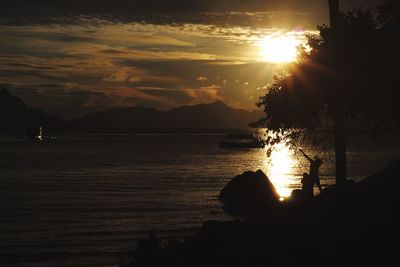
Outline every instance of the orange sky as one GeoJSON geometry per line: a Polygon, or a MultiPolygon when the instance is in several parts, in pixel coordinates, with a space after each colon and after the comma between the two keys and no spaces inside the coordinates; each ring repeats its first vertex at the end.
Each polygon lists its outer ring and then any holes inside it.
{"type": "MultiPolygon", "coordinates": [[[[140,1],[114,1],[115,7],[107,9],[109,1],[97,1],[99,7],[79,6],[77,1],[34,1],[26,6],[25,12],[15,11],[19,0],[11,1],[6,0],[5,8],[0,13],[0,76],[0,84],[10,89],[12,93],[22,98],[30,105],[69,118],[90,111],[122,106],[148,106],[163,109],[190,104],[210,102],[220,99],[232,106],[253,109],[259,97],[265,93],[265,88],[281,65],[268,61],[260,42],[271,36],[290,36],[300,43],[305,41],[305,34],[316,34],[316,25],[327,22],[325,1],[250,1],[245,6],[243,1],[220,1],[218,5],[211,6],[210,1],[193,1],[192,6],[184,5],[180,8],[172,8],[183,1],[171,1],[169,5],[161,4],[153,12],[140,1]],[[117,8],[131,7],[134,3],[143,11],[140,15],[125,9],[126,13],[114,12],[117,8]],[[29,11],[34,7],[40,7],[38,13],[42,16],[34,16],[29,11]]],[[[342,1],[345,8],[357,6],[360,1],[342,1]]]]}

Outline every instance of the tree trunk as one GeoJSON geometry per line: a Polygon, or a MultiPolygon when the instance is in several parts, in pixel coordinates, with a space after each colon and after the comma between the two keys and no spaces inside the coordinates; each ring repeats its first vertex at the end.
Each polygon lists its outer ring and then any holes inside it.
{"type": "MultiPolygon", "coordinates": [[[[345,184],[347,179],[347,170],[346,147],[345,122],[345,118],[343,101],[343,97],[344,97],[341,93],[341,85],[335,82],[332,86],[331,90],[332,89],[334,93],[332,106],[334,127],[335,151],[336,173],[336,185],[341,186],[345,184]]],[[[335,61],[336,45],[335,38],[336,40],[337,25],[338,27],[337,20],[340,12],[339,5],[339,0],[329,0],[329,9],[331,29],[331,62],[333,69],[338,69],[335,61]]]]}
{"type": "Polygon", "coordinates": [[[339,15],[340,11],[339,4],[339,0],[329,0],[329,7],[330,23],[332,30],[335,27],[336,23],[337,16],[339,15]]]}
{"type": "MultiPolygon", "coordinates": [[[[334,124],[334,128],[335,150],[336,174],[336,186],[342,186],[346,183],[347,177],[347,169],[346,146],[345,123],[343,104],[336,103],[336,107],[334,110],[333,118],[334,124]]],[[[336,100],[340,102],[340,99],[336,100]]]]}

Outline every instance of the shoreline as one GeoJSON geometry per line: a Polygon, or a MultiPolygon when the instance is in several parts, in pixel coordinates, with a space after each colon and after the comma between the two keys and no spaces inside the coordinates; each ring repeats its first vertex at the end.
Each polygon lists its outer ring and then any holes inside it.
{"type": "Polygon", "coordinates": [[[400,179],[400,159],[390,164],[381,172],[366,178],[359,182],[349,181],[344,188],[331,187],[326,189],[311,201],[305,202],[295,200],[282,203],[281,205],[257,211],[247,219],[221,222],[215,221],[205,221],[199,233],[186,237],[184,241],[172,240],[165,246],[161,246],[155,235],[140,241],[132,263],[120,267],[145,266],[331,266],[397,266],[395,235],[399,230],[395,220],[400,198],[397,194],[400,179]]]}

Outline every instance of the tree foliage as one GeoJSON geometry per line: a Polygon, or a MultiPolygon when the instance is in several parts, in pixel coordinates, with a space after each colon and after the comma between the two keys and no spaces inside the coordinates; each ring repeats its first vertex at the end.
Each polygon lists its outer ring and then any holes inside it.
{"type": "MultiPolygon", "coordinates": [[[[376,20],[371,12],[360,9],[341,14],[334,33],[327,25],[318,26],[320,36],[308,36],[308,50],[305,46],[299,49],[299,58],[297,62],[288,68],[286,73],[275,76],[274,81],[269,87],[265,96],[261,97],[258,106],[263,107],[266,116],[255,124],[259,126],[263,126],[276,133],[277,140],[289,137],[293,144],[303,138],[310,138],[317,142],[322,129],[329,134],[333,129],[333,111],[334,104],[340,101],[345,111],[346,132],[393,130],[398,129],[400,118],[400,96],[398,66],[400,62],[399,53],[398,12],[393,9],[387,9],[393,4],[398,7],[398,1],[387,1],[380,9],[379,20],[376,20]]],[[[272,143],[278,141],[271,138],[272,143]]]]}

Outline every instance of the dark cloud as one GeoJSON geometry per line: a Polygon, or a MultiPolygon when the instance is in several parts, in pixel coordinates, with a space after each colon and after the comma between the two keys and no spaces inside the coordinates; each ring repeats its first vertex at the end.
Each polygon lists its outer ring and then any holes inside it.
{"type": "Polygon", "coordinates": [[[46,70],[51,70],[55,69],[55,67],[43,66],[39,66],[31,64],[23,63],[3,63],[2,65],[6,67],[10,67],[27,68],[31,69],[46,70]]]}
{"type": "Polygon", "coordinates": [[[159,107],[160,109],[164,109],[164,108],[160,102],[159,99],[155,98],[150,99],[146,99],[135,97],[127,97],[123,99],[122,104],[126,105],[127,106],[134,106],[153,107],[159,107]]]}
{"type": "Polygon", "coordinates": [[[2,35],[5,36],[16,38],[33,39],[39,39],[62,42],[86,42],[95,41],[91,38],[86,36],[78,36],[73,34],[59,33],[53,31],[51,32],[44,32],[20,31],[6,30],[2,29],[2,35]]]}
{"type": "MultiPolygon", "coordinates": [[[[189,103],[193,100],[192,99],[189,95],[182,91],[178,90],[172,90],[148,89],[144,88],[139,90],[146,94],[154,96],[154,99],[162,98],[167,99],[173,100],[173,103],[178,106],[183,105],[189,103]]],[[[154,104],[150,106],[161,108],[166,108],[161,105],[164,103],[152,103],[154,104]]],[[[146,99],[135,99],[138,101],[135,103],[143,103],[143,105],[147,102],[146,99]]]]}
{"type": "Polygon", "coordinates": [[[37,86],[27,87],[15,87],[10,84],[6,86],[10,90],[12,94],[24,100],[29,107],[37,107],[42,109],[50,114],[59,115],[68,119],[78,116],[85,113],[109,108],[114,107],[112,104],[112,97],[106,94],[102,93],[78,90],[62,90],[63,85],[56,84],[52,87],[46,88],[49,86],[43,85],[39,88],[37,86]],[[55,90],[56,87],[60,90],[55,90]]]}
{"type": "MultiPolygon", "coordinates": [[[[327,0],[217,0],[172,0],[168,1],[162,0],[46,0],[2,0],[0,12],[0,23],[5,24],[11,24],[15,25],[37,23],[81,23],[89,17],[97,17],[105,20],[127,22],[139,22],[144,21],[155,24],[178,23],[190,22],[201,23],[235,24],[240,23],[259,23],[261,26],[280,18],[276,16],[271,16],[273,12],[292,12],[293,20],[298,19],[297,15],[308,15],[308,19],[319,19],[327,17],[327,0]],[[256,17],[242,12],[270,12],[269,16],[256,17]]],[[[377,0],[341,0],[343,9],[353,8],[359,6],[371,7],[383,1],[377,0]]]]}

